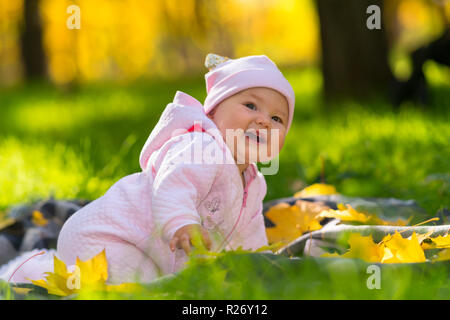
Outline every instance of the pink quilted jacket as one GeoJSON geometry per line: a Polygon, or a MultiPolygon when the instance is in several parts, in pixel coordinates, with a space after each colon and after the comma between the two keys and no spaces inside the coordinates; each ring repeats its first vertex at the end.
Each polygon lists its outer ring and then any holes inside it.
{"type": "Polygon", "coordinates": [[[57,244],[57,254],[68,265],[75,264],[76,256],[83,260],[90,259],[105,248],[109,267],[109,283],[151,280],[159,276],[180,270],[188,259],[182,248],[171,252],[168,243],[177,229],[185,225],[195,223],[200,224],[209,231],[213,243],[212,250],[231,250],[241,246],[245,249],[254,250],[267,244],[262,208],[262,201],[266,193],[266,182],[254,163],[244,171],[245,189],[242,184],[241,176],[229,150],[222,140],[208,133],[209,129],[217,129],[215,125],[205,114],[201,102],[178,90],[173,102],[168,105],[144,146],[140,156],[141,171],[124,177],[118,181],[102,196],[75,213],[63,226],[57,244]],[[177,161],[190,152],[196,152],[199,145],[203,148],[201,152],[215,155],[227,160],[227,164],[186,161],[177,161]],[[185,131],[200,121],[203,131],[185,131]],[[184,134],[172,135],[177,129],[184,134]]]}

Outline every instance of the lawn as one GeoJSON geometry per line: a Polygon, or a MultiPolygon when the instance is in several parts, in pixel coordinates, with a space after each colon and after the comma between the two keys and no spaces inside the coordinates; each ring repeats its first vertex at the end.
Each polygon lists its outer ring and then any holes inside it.
{"type": "MultiPolygon", "coordinates": [[[[321,180],[323,162],[325,182],[334,185],[340,193],[350,196],[391,197],[402,199],[415,199],[432,216],[439,210],[450,205],[449,183],[450,179],[450,92],[448,82],[448,70],[433,69],[426,74],[431,83],[432,103],[427,107],[405,104],[395,111],[381,98],[370,98],[363,103],[349,102],[325,104],[320,97],[322,83],[319,70],[311,69],[284,71],[296,93],[296,111],[293,124],[280,157],[279,173],[266,177],[268,188],[266,200],[289,196],[305,186],[321,180]]],[[[42,83],[0,90],[0,190],[0,210],[5,211],[8,206],[54,195],[57,198],[75,198],[94,199],[100,196],[116,181],[122,177],[140,170],[138,161],[140,150],[164,108],[178,90],[188,93],[203,102],[206,95],[203,76],[189,79],[167,80],[142,80],[124,85],[109,83],[84,85],[69,93],[42,83]]]]}

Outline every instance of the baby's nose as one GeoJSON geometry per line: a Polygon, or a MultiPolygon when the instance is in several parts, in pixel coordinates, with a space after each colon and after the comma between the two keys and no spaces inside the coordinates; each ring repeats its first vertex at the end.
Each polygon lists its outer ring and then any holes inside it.
{"type": "Polygon", "coordinates": [[[270,116],[266,115],[259,115],[256,120],[256,122],[257,124],[267,128],[270,128],[271,126],[270,116]]]}

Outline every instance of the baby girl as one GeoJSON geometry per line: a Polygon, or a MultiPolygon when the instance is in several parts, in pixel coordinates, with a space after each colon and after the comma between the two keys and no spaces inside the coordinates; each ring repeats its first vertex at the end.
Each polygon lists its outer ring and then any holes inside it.
{"type": "Polygon", "coordinates": [[[129,175],[119,180],[101,197],[95,200],[72,215],[62,228],[57,245],[57,255],[68,265],[75,264],[76,257],[86,261],[105,249],[108,264],[109,282],[115,283],[152,280],[158,276],[179,271],[187,260],[193,244],[193,238],[196,233],[207,249],[216,251],[236,249],[241,246],[246,250],[255,250],[267,244],[262,207],[262,202],[266,192],[265,180],[254,162],[271,160],[279,153],[293,118],[295,98],[292,87],[272,61],[264,55],[230,59],[208,54],[206,66],[211,70],[205,75],[207,96],[203,105],[194,98],[182,92],[177,92],[172,103],[168,104],[159,121],[151,133],[141,152],[140,159],[141,172],[129,175]]]}

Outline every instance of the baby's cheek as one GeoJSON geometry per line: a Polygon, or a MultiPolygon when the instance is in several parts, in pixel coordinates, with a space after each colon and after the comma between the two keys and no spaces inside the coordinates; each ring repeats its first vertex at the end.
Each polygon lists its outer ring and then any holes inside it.
{"type": "Polygon", "coordinates": [[[280,152],[283,146],[284,146],[286,134],[286,130],[285,129],[281,129],[283,130],[280,130],[279,137],[279,150],[280,152]]]}

